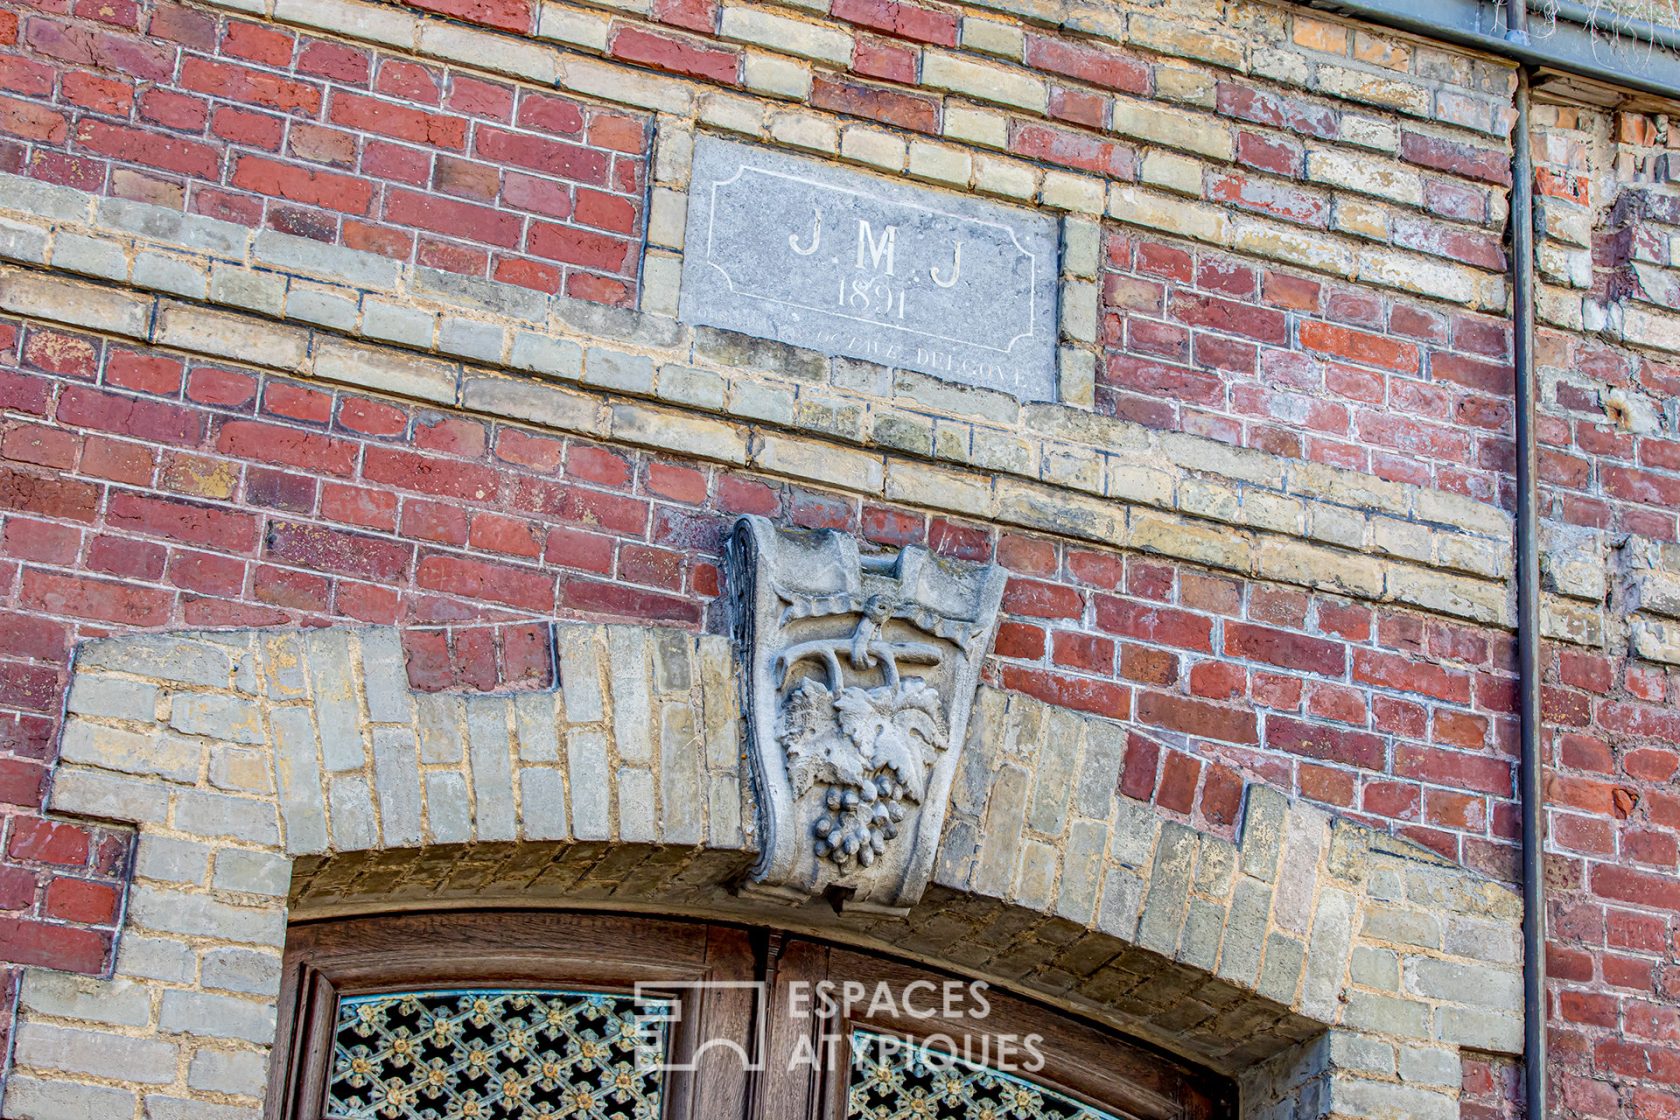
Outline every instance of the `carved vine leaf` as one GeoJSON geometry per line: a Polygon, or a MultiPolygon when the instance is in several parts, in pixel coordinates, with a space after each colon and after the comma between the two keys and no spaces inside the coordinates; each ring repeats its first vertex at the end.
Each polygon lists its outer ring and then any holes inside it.
{"type": "Polygon", "coordinates": [[[797,797],[822,784],[826,813],[816,822],[815,837],[818,853],[844,866],[855,860],[868,867],[896,832],[906,813],[905,802],[921,803],[935,752],[945,748],[946,729],[938,692],[917,678],[869,689],[847,687],[837,695],[815,679],[806,679],[788,696],[782,711],[780,738],[788,759],[788,773],[797,797]]]}

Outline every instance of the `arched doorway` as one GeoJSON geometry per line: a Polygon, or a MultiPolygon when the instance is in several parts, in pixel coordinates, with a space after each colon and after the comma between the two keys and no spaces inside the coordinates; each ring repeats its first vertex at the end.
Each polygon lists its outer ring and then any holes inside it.
{"type": "Polygon", "coordinates": [[[405,914],[297,923],[288,935],[279,1039],[267,1114],[274,1120],[1218,1120],[1236,1115],[1231,1083],[1062,1012],[957,975],[770,929],[588,912],[487,910],[405,914]]]}

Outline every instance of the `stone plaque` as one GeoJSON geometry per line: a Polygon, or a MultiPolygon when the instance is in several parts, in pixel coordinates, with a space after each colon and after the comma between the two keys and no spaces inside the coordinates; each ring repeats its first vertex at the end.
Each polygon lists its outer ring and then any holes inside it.
{"type": "Polygon", "coordinates": [[[1048,215],[902,183],[747,144],[701,136],[696,145],[691,183],[680,305],[681,319],[1010,393],[1026,401],[1055,398],[1057,225],[1048,215]]]}

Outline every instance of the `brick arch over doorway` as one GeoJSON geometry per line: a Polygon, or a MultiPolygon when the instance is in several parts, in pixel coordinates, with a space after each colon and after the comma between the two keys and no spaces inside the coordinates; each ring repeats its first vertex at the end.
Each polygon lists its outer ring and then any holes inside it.
{"type": "Polygon", "coordinates": [[[762,922],[942,964],[1077,1011],[1241,1079],[1244,1116],[1264,1117],[1286,1101],[1296,1116],[1456,1117],[1461,1050],[1518,1053],[1521,1037],[1517,899],[1510,891],[1415,847],[1252,785],[1226,836],[1117,793],[1125,762],[1123,726],[983,688],[941,842],[932,888],[906,918],[836,914],[821,904],[771,912],[728,891],[755,857],[753,792],[743,770],[740,696],[726,639],[647,627],[562,625],[553,629],[558,684],[552,691],[472,695],[410,691],[397,630],[246,631],[118,637],[79,650],[49,809],[58,814],[131,823],[137,831],[136,867],[112,977],[97,980],[32,969],[24,981],[7,1117],[171,1115],[187,1102],[221,1106],[216,1116],[256,1118],[274,1032],[280,956],[290,917],[444,904],[591,906],[762,922]]]}

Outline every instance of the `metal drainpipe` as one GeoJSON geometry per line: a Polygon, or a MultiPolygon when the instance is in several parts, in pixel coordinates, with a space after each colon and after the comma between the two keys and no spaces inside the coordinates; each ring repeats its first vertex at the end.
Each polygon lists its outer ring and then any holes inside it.
{"type": "MultiPolygon", "coordinates": [[[[1519,695],[1521,834],[1524,957],[1525,1093],[1528,1120],[1545,1120],[1547,1095],[1546,998],[1545,989],[1546,917],[1543,885],[1544,821],[1540,694],[1539,506],[1536,429],[1536,389],[1533,370],[1534,314],[1534,273],[1533,167],[1530,146],[1530,88],[1528,68],[1519,67],[1515,100],[1516,120],[1513,140],[1511,212],[1513,281],[1513,355],[1515,382],[1517,601],[1519,695]]],[[[1509,6],[1513,23],[1507,35],[1521,42],[1527,39],[1527,5],[1520,1],[1509,6]]]]}

